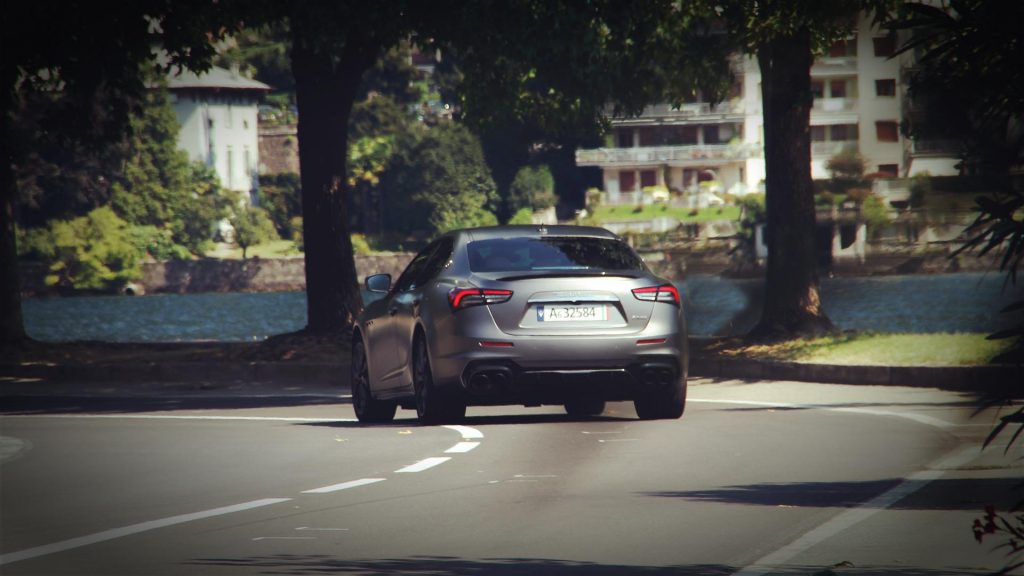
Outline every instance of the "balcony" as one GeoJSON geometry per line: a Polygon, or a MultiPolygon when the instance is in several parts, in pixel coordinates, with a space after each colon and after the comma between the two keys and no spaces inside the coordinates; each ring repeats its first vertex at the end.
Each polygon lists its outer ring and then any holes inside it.
{"type": "MultiPolygon", "coordinates": [[[[729,102],[723,102],[713,105],[705,102],[684,104],[678,107],[674,107],[668,104],[662,104],[647,106],[639,117],[612,117],[611,122],[616,125],[632,125],[669,124],[676,122],[701,121],[707,122],[733,120],[738,120],[743,117],[744,109],[742,100],[736,99],[729,102]]],[[[606,115],[611,116],[612,110],[606,110],[606,115]]]]}
{"type": "Polygon", "coordinates": [[[854,140],[848,141],[820,141],[811,143],[811,150],[812,156],[826,156],[830,157],[846,150],[858,151],[859,147],[859,141],[854,140]]]}
{"type": "Polygon", "coordinates": [[[812,112],[849,112],[858,110],[858,98],[814,98],[812,112]]]}
{"type": "Polygon", "coordinates": [[[763,151],[759,144],[725,144],[721,145],[703,145],[619,148],[607,148],[576,150],[576,162],[578,166],[596,166],[601,167],[654,165],[699,166],[762,157],[763,151]]]}

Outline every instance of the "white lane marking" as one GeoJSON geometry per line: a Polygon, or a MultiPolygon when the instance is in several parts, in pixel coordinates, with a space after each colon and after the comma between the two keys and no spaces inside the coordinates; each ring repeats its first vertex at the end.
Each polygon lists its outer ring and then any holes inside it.
{"type": "Polygon", "coordinates": [[[349,531],[349,528],[324,528],[302,527],[298,527],[294,530],[299,531],[349,531]]]}
{"type": "Polygon", "coordinates": [[[289,498],[269,498],[218,508],[151,521],[105,531],[94,534],[5,554],[0,557],[0,566],[11,563],[65,551],[152,530],[189,522],[233,513],[271,505],[292,500],[289,498]]]}
{"type": "Polygon", "coordinates": [[[385,478],[367,478],[341,483],[304,491],[301,493],[316,494],[320,494],[327,493],[349,489],[366,485],[372,484],[386,480],[385,478]]]}
{"type": "Polygon", "coordinates": [[[483,433],[476,429],[471,427],[456,425],[446,425],[445,428],[455,431],[460,433],[465,440],[479,439],[484,437],[483,433]]]}
{"type": "Polygon", "coordinates": [[[734,574],[734,576],[761,576],[772,572],[798,555],[849,528],[876,514],[885,510],[905,497],[923,488],[932,481],[942,476],[944,470],[957,468],[980,456],[979,446],[968,446],[956,449],[930,464],[923,470],[906,477],[903,482],[888,491],[857,507],[843,512],[804,534],[789,544],[763,557],[734,574]]]}
{"type": "Polygon", "coordinates": [[[315,537],[279,537],[272,536],[268,537],[260,537],[252,538],[253,541],[274,540],[315,540],[315,537]]]}
{"type": "Polygon", "coordinates": [[[808,404],[754,401],[706,399],[687,398],[687,402],[729,404],[759,406],[795,409],[817,409],[829,411],[840,412],[878,416],[897,417],[912,420],[930,426],[945,429],[955,428],[960,426],[937,418],[920,414],[885,411],[862,408],[840,407],[833,407],[826,404],[808,404]]]}
{"type": "Polygon", "coordinates": [[[3,418],[65,418],[88,419],[129,419],[152,420],[197,420],[220,421],[269,421],[292,422],[328,423],[333,422],[357,422],[357,419],[337,418],[282,417],[254,416],[226,416],[204,415],[171,415],[149,414],[23,414],[16,415],[4,415],[3,418]]]}
{"type": "Polygon", "coordinates": [[[445,451],[445,453],[465,453],[470,451],[474,449],[481,444],[479,442],[460,442],[445,451]]]}
{"type": "Polygon", "coordinates": [[[428,458],[411,465],[395,471],[395,473],[414,473],[423,471],[429,469],[445,462],[451,459],[450,457],[431,457],[433,458],[428,458]]]}

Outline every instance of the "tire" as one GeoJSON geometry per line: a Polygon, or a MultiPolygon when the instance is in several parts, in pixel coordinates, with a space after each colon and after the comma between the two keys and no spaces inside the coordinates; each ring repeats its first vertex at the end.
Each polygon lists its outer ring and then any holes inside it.
{"type": "Polygon", "coordinates": [[[580,397],[567,401],[564,406],[566,413],[571,416],[578,417],[587,417],[600,415],[604,412],[606,403],[603,399],[591,397],[580,397]]]}
{"type": "Polygon", "coordinates": [[[394,419],[397,408],[397,404],[393,402],[383,401],[373,398],[369,385],[368,365],[364,345],[360,339],[353,343],[351,359],[351,380],[353,408],[359,421],[365,423],[383,423],[390,422],[394,419]]]}
{"type": "Polygon", "coordinates": [[[676,385],[660,390],[650,390],[642,392],[640,396],[633,401],[638,417],[642,420],[671,419],[680,419],[684,413],[687,390],[686,377],[685,371],[678,379],[676,385]]]}
{"type": "Polygon", "coordinates": [[[422,424],[438,424],[456,422],[464,418],[466,409],[466,404],[443,394],[434,386],[428,351],[426,347],[425,339],[421,336],[417,336],[414,341],[413,354],[413,382],[415,394],[417,416],[422,424]]]}

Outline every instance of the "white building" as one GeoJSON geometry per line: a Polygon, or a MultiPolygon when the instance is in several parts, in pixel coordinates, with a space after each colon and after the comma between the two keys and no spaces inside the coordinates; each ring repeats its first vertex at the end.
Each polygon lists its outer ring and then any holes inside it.
{"type": "MultiPolygon", "coordinates": [[[[760,73],[755,59],[737,55],[733,60],[734,86],[729,99],[715,106],[699,101],[674,108],[667,105],[650,106],[637,118],[611,118],[613,130],[606,148],[576,151],[577,165],[601,167],[604,187],[610,202],[632,201],[632,195],[648,187],[661,187],[699,195],[710,187],[734,194],[762,191],[765,174],[760,73]]],[[[814,100],[810,118],[812,147],[811,172],[814,179],[830,177],[825,166],[830,157],[845,149],[857,150],[866,160],[866,172],[908,177],[927,170],[932,175],[956,174],[955,162],[945,150],[916,145],[903,137],[899,125],[904,116],[904,84],[901,75],[907,56],[892,57],[899,43],[894,35],[873,25],[870,18],[862,14],[852,37],[834,44],[826,55],[816,60],[811,71],[814,100]]]]}
{"type": "Polygon", "coordinates": [[[171,102],[180,124],[179,147],[187,152],[191,160],[202,162],[216,171],[223,188],[250,194],[256,189],[259,160],[258,119],[258,105],[263,95],[271,89],[268,85],[242,76],[236,71],[214,67],[202,75],[186,71],[168,78],[168,88],[171,94],[171,102]]]}

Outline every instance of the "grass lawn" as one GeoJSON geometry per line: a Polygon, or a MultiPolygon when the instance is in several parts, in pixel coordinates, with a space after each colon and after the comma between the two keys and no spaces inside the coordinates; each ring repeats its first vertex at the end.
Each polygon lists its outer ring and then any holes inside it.
{"type": "MultiPolygon", "coordinates": [[[[296,249],[294,241],[281,239],[254,246],[250,246],[246,252],[246,257],[251,258],[257,256],[260,258],[277,258],[301,256],[303,254],[296,249]]],[[[218,254],[217,257],[228,259],[242,259],[242,249],[237,247],[232,247],[231,249],[218,254]]]]}
{"type": "Polygon", "coordinates": [[[691,215],[692,209],[672,206],[665,204],[643,205],[640,210],[636,212],[636,206],[630,205],[619,205],[615,206],[607,205],[598,206],[593,213],[593,218],[600,222],[628,220],[648,220],[659,217],[671,217],[683,222],[702,222],[728,220],[737,220],[740,215],[740,208],[736,206],[725,206],[702,209],[691,215]]]}
{"type": "Polygon", "coordinates": [[[723,356],[744,357],[772,360],[845,365],[936,366],[966,366],[987,364],[995,356],[1009,347],[1012,340],[986,340],[986,334],[972,333],[907,334],[852,333],[838,336],[807,340],[801,339],[768,345],[747,345],[725,342],[712,346],[709,350],[723,356]]]}

